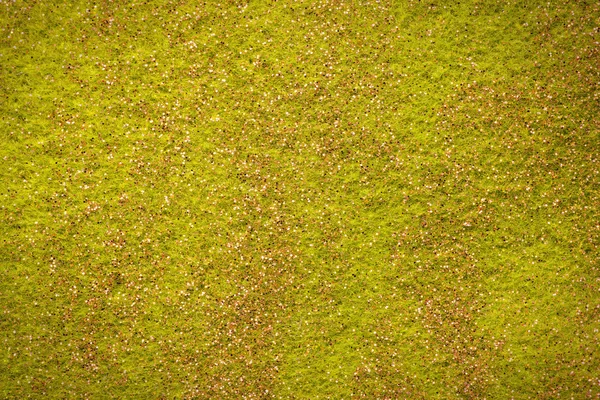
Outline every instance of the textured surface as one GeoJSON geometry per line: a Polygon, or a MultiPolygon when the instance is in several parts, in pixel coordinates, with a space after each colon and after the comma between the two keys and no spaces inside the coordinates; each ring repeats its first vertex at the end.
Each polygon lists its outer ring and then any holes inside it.
{"type": "Polygon", "coordinates": [[[600,291],[599,256],[599,36],[600,8],[595,1],[460,1],[244,1],[211,2],[0,1],[1,269],[0,389],[2,398],[407,398],[416,399],[599,398],[600,291]]]}

